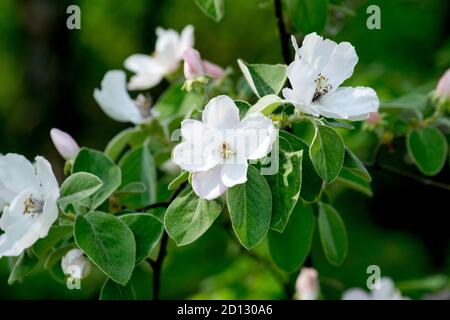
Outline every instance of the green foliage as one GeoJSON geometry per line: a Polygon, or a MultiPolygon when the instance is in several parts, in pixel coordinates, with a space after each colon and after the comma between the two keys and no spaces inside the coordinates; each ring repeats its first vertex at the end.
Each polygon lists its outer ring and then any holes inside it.
{"type": "Polygon", "coordinates": [[[195,2],[199,7],[202,11],[204,13],[210,18],[216,22],[218,22],[223,19],[224,11],[224,0],[195,0],[195,2]]]}
{"type": "Polygon", "coordinates": [[[136,300],[136,293],[133,284],[130,282],[123,286],[109,279],[107,279],[102,286],[100,296],[100,300],[136,300]]]}
{"type": "Polygon", "coordinates": [[[169,183],[168,188],[168,190],[174,190],[176,189],[189,179],[189,172],[185,171],[183,171],[173,180],[169,183]]]}
{"type": "Polygon", "coordinates": [[[330,183],[338,176],[344,161],[344,151],[345,153],[344,143],[340,135],[333,129],[329,127],[321,125],[317,125],[315,135],[309,150],[309,154],[314,167],[321,178],[328,183],[330,183]]]}
{"type": "Polygon", "coordinates": [[[347,256],[348,248],[347,232],[344,224],[339,214],[331,205],[323,203],[319,203],[319,209],[318,224],[320,237],[324,252],[326,257],[331,264],[338,266],[342,264],[347,256]]]}
{"type": "Polygon", "coordinates": [[[127,225],[120,219],[110,214],[99,212],[92,212],[84,216],[78,214],[75,224],[74,234],[77,245],[87,255],[91,261],[105,273],[111,279],[120,284],[125,285],[130,278],[134,268],[136,253],[136,245],[133,233],[127,225]]]}
{"type": "Polygon", "coordinates": [[[164,223],[167,232],[172,239],[180,246],[186,245],[192,243],[204,234],[211,226],[220,214],[224,206],[223,200],[219,198],[215,200],[210,201],[199,198],[190,187],[184,190],[170,205],[167,209],[165,216],[164,223]]]}
{"type": "Polygon", "coordinates": [[[31,251],[25,250],[19,257],[15,263],[9,276],[8,280],[8,284],[11,285],[17,281],[21,280],[28,275],[38,266],[39,260],[31,251]]]}
{"type": "Polygon", "coordinates": [[[283,233],[281,233],[274,231],[269,231],[268,237],[269,249],[271,257],[277,266],[287,273],[296,272],[305,261],[310,251],[315,225],[314,211],[311,205],[304,204],[299,200],[291,215],[291,217],[283,233]]]}
{"type": "Polygon", "coordinates": [[[408,153],[413,160],[419,170],[424,174],[428,176],[433,176],[440,172],[446,162],[448,154],[448,144],[444,135],[435,127],[426,127],[424,128],[419,128],[408,131],[407,138],[407,147],[408,153]]]}
{"type": "Polygon", "coordinates": [[[104,184],[95,192],[90,197],[89,209],[94,210],[100,206],[103,202],[107,200],[112,193],[121,185],[121,171],[104,153],[90,149],[84,148],[80,150],[74,162],[73,169],[73,173],[84,172],[90,173],[98,177],[104,184]]]}
{"type": "Polygon", "coordinates": [[[238,60],[238,63],[241,70],[250,87],[256,95],[260,98],[267,95],[272,94],[278,95],[286,81],[286,66],[281,64],[274,65],[260,64],[248,64],[242,60],[238,60]]]}
{"type": "Polygon", "coordinates": [[[60,192],[60,197],[58,201],[59,204],[64,211],[68,204],[69,205],[85,199],[89,197],[97,191],[102,187],[103,183],[98,177],[92,174],[85,172],[79,172],[72,175],[65,180],[61,187],[60,192]]]}
{"type": "Polygon", "coordinates": [[[266,179],[270,186],[272,197],[272,209],[271,228],[276,231],[283,232],[292,211],[299,198],[302,182],[302,164],[303,150],[295,151],[284,137],[279,137],[279,160],[277,173],[273,175],[267,175],[266,179]]]}
{"type": "Polygon", "coordinates": [[[320,34],[326,25],[328,9],[328,0],[286,0],[287,8],[288,13],[290,18],[292,30],[294,32],[300,32],[305,35],[312,32],[316,32],[320,34]]]}
{"type": "Polygon", "coordinates": [[[271,191],[267,182],[260,174],[256,168],[249,166],[247,174],[247,182],[244,184],[237,185],[227,190],[227,203],[232,223],[233,228],[239,240],[244,247],[249,250],[258,244],[265,236],[269,228],[271,219],[272,201],[271,191]]]}
{"type": "Polygon", "coordinates": [[[32,250],[35,256],[41,259],[45,257],[47,253],[51,251],[53,247],[61,241],[68,238],[70,236],[72,236],[73,230],[73,225],[55,225],[50,228],[47,236],[38,240],[33,246],[32,250]]]}

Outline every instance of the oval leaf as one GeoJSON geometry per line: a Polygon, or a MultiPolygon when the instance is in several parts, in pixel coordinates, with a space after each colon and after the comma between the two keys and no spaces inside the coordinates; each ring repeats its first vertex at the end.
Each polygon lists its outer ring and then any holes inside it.
{"type": "Polygon", "coordinates": [[[409,154],[414,161],[420,171],[427,176],[433,176],[440,172],[444,165],[447,157],[448,145],[445,137],[436,127],[428,127],[424,128],[420,128],[409,131],[407,135],[407,149],[409,154]]]}
{"type": "Polygon", "coordinates": [[[309,154],[314,167],[321,178],[328,183],[330,183],[338,176],[344,161],[344,143],[340,135],[333,129],[329,127],[317,124],[314,138],[310,147],[309,154]]]}
{"type": "Polygon", "coordinates": [[[136,300],[136,293],[133,285],[130,281],[127,285],[123,286],[115,282],[110,279],[106,279],[101,289],[100,296],[100,300],[136,300]]]}
{"type": "Polygon", "coordinates": [[[222,211],[224,204],[222,199],[220,198],[210,201],[199,198],[190,187],[184,190],[170,205],[167,209],[164,220],[164,224],[167,232],[172,239],[174,239],[178,246],[181,246],[189,244],[195,241],[207,231],[222,211]]]}
{"type": "Polygon", "coordinates": [[[242,60],[238,60],[239,66],[243,74],[249,85],[255,94],[260,98],[266,95],[273,94],[278,95],[286,81],[286,65],[279,64],[275,65],[261,64],[248,64],[242,60]]]}
{"type": "Polygon", "coordinates": [[[130,278],[134,268],[136,248],[134,237],[132,232],[128,226],[118,218],[112,215],[101,212],[92,212],[84,216],[78,215],[75,222],[75,240],[79,248],[89,257],[91,261],[113,280],[123,285],[127,283],[130,278]]]}
{"type": "Polygon", "coordinates": [[[60,197],[58,203],[64,211],[67,205],[87,198],[93,194],[102,187],[103,183],[98,177],[92,174],[85,172],[77,172],[72,175],[65,180],[61,187],[60,192],[60,197]]]}
{"type": "Polygon", "coordinates": [[[272,203],[272,195],[267,181],[261,176],[256,168],[249,166],[247,174],[247,182],[243,184],[237,185],[227,190],[227,203],[232,223],[233,228],[240,242],[245,248],[250,249],[259,243],[264,237],[269,229],[271,217],[272,203]]]}
{"type": "Polygon", "coordinates": [[[223,17],[224,13],[224,9],[223,0],[195,0],[196,3],[202,11],[205,14],[210,18],[216,22],[219,22],[223,17]]]}
{"type": "Polygon", "coordinates": [[[270,255],[277,266],[288,273],[296,272],[305,261],[310,251],[315,225],[315,220],[313,208],[309,205],[304,204],[299,200],[291,215],[291,217],[283,233],[269,231],[268,239],[270,255]]]}
{"type": "Polygon", "coordinates": [[[98,177],[104,184],[90,197],[91,199],[90,208],[93,210],[100,206],[103,202],[107,200],[112,193],[121,185],[121,171],[106,155],[101,152],[94,150],[84,148],[81,149],[76,158],[73,167],[73,172],[88,172],[98,177]]]}
{"type": "Polygon", "coordinates": [[[140,263],[147,258],[152,250],[156,245],[160,239],[162,235],[163,231],[163,225],[161,221],[153,215],[146,213],[131,213],[123,215],[118,218],[127,224],[127,225],[133,233],[135,239],[136,245],[136,264],[140,263]]]}
{"type": "Polygon", "coordinates": [[[331,206],[324,203],[319,203],[319,213],[318,222],[320,238],[327,260],[332,264],[338,266],[342,264],[347,254],[348,248],[348,242],[346,228],[338,212],[331,206]]]}
{"type": "Polygon", "coordinates": [[[288,141],[281,136],[279,139],[279,150],[278,169],[276,174],[272,175],[267,175],[266,179],[270,187],[272,195],[272,207],[271,228],[276,231],[283,232],[292,211],[299,197],[301,186],[302,173],[301,167],[302,163],[303,151],[294,151],[288,141]]]}

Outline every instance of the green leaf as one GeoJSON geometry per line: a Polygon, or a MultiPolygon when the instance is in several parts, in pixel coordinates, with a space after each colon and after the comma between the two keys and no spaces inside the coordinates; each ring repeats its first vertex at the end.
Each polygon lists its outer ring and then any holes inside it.
{"type": "Polygon", "coordinates": [[[160,239],[162,235],[163,231],[163,223],[156,217],[150,214],[146,213],[129,213],[131,214],[126,214],[119,217],[130,229],[133,233],[135,239],[136,245],[136,264],[140,263],[147,258],[152,250],[156,245],[160,239]]]}
{"type": "Polygon", "coordinates": [[[344,161],[344,154],[345,152],[344,143],[340,135],[333,129],[329,127],[321,125],[317,125],[315,134],[309,152],[311,160],[319,176],[328,183],[330,183],[338,176],[344,161]]]}
{"type": "Polygon", "coordinates": [[[247,183],[237,185],[227,190],[227,203],[232,223],[233,228],[239,240],[243,246],[249,250],[258,244],[266,235],[270,225],[272,206],[272,195],[267,181],[261,176],[256,168],[249,166],[247,174],[247,183]]]}
{"type": "Polygon", "coordinates": [[[91,212],[84,216],[78,215],[75,222],[75,240],[79,248],[88,256],[91,261],[113,280],[123,285],[127,283],[130,278],[134,268],[135,262],[136,246],[133,234],[129,227],[122,221],[118,218],[112,215],[100,212],[91,212]]]}
{"type": "Polygon", "coordinates": [[[277,173],[273,175],[267,175],[266,179],[270,186],[272,197],[272,208],[271,229],[282,232],[289,220],[292,211],[299,197],[301,188],[303,150],[295,151],[293,149],[287,140],[282,137],[279,137],[279,160],[277,173]]]}
{"type": "Polygon", "coordinates": [[[352,171],[344,167],[341,171],[337,179],[335,180],[345,185],[370,197],[372,197],[373,193],[369,182],[365,179],[359,175],[352,171]]]}
{"type": "Polygon", "coordinates": [[[192,111],[193,109],[203,107],[203,99],[204,98],[193,92],[188,93],[182,89],[182,84],[173,84],[160,96],[153,109],[157,112],[159,119],[166,121],[178,116],[180,114],[186,114],[192,111]]]}
{"type": "Polygon", "coordinates": [[[103,202],[107,200],[112,193],[121,185],[121,170],[104,154],[95,150],[84,148],[83,147],[78,154],[73,166],[73,173],[80,172],[88,172],[98,177],[104,184],[90,197],[92,201],[89,207],[93,210],[99,207],[103,202]]]}
{"type": "Polygon", "coordinates": [[[88,198],[102,187],[103,183],[98,177],[92,174],[85,172],[77,172],[67,178],[62,185],[60,191],[60,197],[58,203],[64,211],[68,204],[69,204],[88,198]]]}
{"type": "Polygon", "coordinates": [[[35,269],[39,262],[39,259],[31,252],[25,250],[19,257],[16,262],[9,276],[8,280],[8,284],[11,285],[17,281],[21,280],[28,275],[35,269]]]}
{"type": "Polygon", "coordinates": [[[417,167],[424,175],[433,176],[440,172],[444,165],[448,154],[448,145],[445,137],[436,127],[428,127],[424,128],[420,128],[409,130],[407,134],[407,147],[408,153],[415,163],[417,167]]]}
{"type": "Polygon", "coordinates": [[[410,93],[394,100],[386,102],[382,102],[380,107],[380,111],[387,112],[398,112],[409,111],[416,115],[418,119],[422,119],[422,112],[426,109],[428,97],[424,94],[418,93],[410,93]]]}
{"type": "Polygon", "coordinates": [[[266,95],[273,94],[278,95],[286,81],[286,65],[279,64],[275,65],[259,64],[248,64],[244,61],[239,59],[238,62],[240,68],[243,74],[249,85],[255,94],[260,98],[266,95]]]}
{"type": "Polygon", "coordinates": [[[178,246],[181,246],[189,244],[195,241],[207,231],[222,211],[224,204],[222,199],[220,198],[210,201],[199,198],[190,187],[184,190],[170,205],[167,209],[165,216],[164,223],[167,232],[172,239],[174,239],[178,246]]]}
{"type": "Polygon", "coordinates": [[[369,182],[371,182],[371,177],[369,173],[358,157],[354,154],[353,153],[349,148],[345,147],[345,154],[343,166],[346,169],[359,176],[363,179],[369,182]]]}
{"type": "Polygon", "coordinates": [[[330,205],[323,203],[319,203],[319,213],[318,222],[320,238],[325,255],[328,261],[332,264],[338,266],[342,264],[346,257],[348,249],[348,242],[346,228],[338,212],[330,205]]]}
{"type": "Polygon", "coordinates": [[[61,241],[67,238],[72,235],[73,231],[73,226],[69,225],[63,225],[59,226],[55,225],[50,228],[47,236],[38,240],[33,246],[32,249],[34,255],[40,259],[44,258],[47,253],[52,250],[53,247],[61,241]]]}
{"type": "Polygon", "coordinates": [[[277,266],[286,272],[291,273],[297,271],[305,261],[310,251],[315,227],[315,221],[314,212],[312,206],[304,204],[299,200],[291,215],[291,217],[283,233],[279,233],[274,231],[269,231],[268,238],[269,249],[271,257],[277,266]]]}
{"type": "Polygon", "coordinates": [[[268,94],[270,95],[266,95],[259,99],[257,103],[252,106],[248,111],[248,113],[256,112],[260,112],[265,115],[268,116],[278,108],[283,102],[283,100],[278,96],[274,94],[268,94]]]}
{"type": "Polygon", "coordinates": [[[309,156],[305,155],[309,153],[309,148],[306,143],[301,140],[295,136],[285,131],[279,131],[279,136],[287,140],[294,151],[303,151],[304,157],[302,157],[302,185],[301,189],[300,196],[303,200],[310,203],[316,201],[319,197],[321,193],[323,181],[317,173],[309,156]]]}
{"type": "Polygon", "coordinates": [[[120,203],[130,208],[141,208],[155,202],[156,198],[156,168],[154,159],[148,147],[148,143],[144,143],[142,147],[130,151],[123,157],[119,164],[122,172],[122,185],[125,186],[131,183],[139,182],[145,185],[146,188],[146,192],[138,194],[131,194],[120,199],[120,203]]]}
{"type": "Polygon", "coordinates": [[[106,280],[102,286],[100,294],[100,300],[137,300],[136,294],[133,283],[130,282],[123,286],[115,282],[110,279],[106,279],[106,280]]]}
{"type": "Polygon", "coordinates": [[[286,0],[287,7],[287,11],[291,21],[292,28],[294,33],[300,33],[307,34],[313,32],[321,33],[326,25],[328,10],[328,0],[286,0]]]}
{"type": "Polygon", "coordinates": [[[216,22],[218,22],[223,18],[224,12],[224,1],[222,0],[195,0],[196,3],[204,14],[205,14],[210,18],[216,22]]]}
{"type": "Polygon", "coordinates": [[[124,130],[115,136],[108,144],[105,150],[105,154],[113,161],[118,161],[120,157],[125,151],[127,147],[129,147],[131,141],[138,136],[143,135],[142,130],[138,127],[131,127],[133,128],[128,128],[124,130]]]}
{"type": "Polygon", "coordinates": [[[251,106],[248,102],[239,100],[236,100],[234,101],[239,110],[240,118],[241,119],[245,118],[245,117],[247,113],[251,107],[251,106]]]}
{"type": "Polygon", "coordinates": [[[141,182],[130,182],[122,187],[118,190],[117,190],[115,194],[120,196],[121,195],[139,194],[143,193],[147,191],[147,189],[146,185],[141,182]]]}
{"type": "Polygon", "coordinates": [[[168,190],[174,190],[176,189],[185,182],[189,179],[189,172],[185,171],[183,171],[180,175],[170,182],[168,186],[168,190]]]}

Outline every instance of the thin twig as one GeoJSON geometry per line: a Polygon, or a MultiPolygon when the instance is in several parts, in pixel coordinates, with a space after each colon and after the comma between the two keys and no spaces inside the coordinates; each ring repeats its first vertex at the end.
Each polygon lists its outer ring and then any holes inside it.
{"type": "Polygon", "coordinates": [[[276,15],[279,33],[282,52],[283,59],[286,64],[289,64],[291,60],[290,58],[289,43],[289,34],[287,33],[285,24],[283,18],[282,9],[282,5],[281,0],[274,0],[275,11],[275,15],[276,15]]]}

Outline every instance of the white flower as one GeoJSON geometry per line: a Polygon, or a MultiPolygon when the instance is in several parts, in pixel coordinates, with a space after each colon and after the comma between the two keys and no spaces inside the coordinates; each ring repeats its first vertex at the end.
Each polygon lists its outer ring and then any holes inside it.
{"type": "Polygon", "coordinates": [[[299,300],[317,300],[319,293],[319,286],[318,275],[317,271],[313,268],[309,268],[303,267],[296,281],[296,298],[299,300]]]}
{"type": "Polygon", "coordinates": [[[203,112],[202,121],[194,120],[184,120],[181,125],[181,134],[184,140],[173,149],[172,160],[183,169],[192,173],[192,186],[194,191],[199,197],[209,200],[215,199],[224,193],[229,187],[247,182],[247,160],[255,160],[266,156],[271,150],[272,144],[276,137],[276,131],[270,119],[257,112],[253,113],[240,121],[239,110],[233,100],[227,96],[219,96],[210,100],[203,112]]]}
{"type": "Polygon", "coordinates": [[[152,56],[141,54],[135,54],[127,58],[124,63],[125,67],[136,74],[130,80],[128,87],[131,90],[143,90],[151,88],[155,86],[167,75],[172,73],[177,70],[183,54],[186,49],[194,47],[194,30],[193,26],[189,25],[182,30],[181,35],[174,30],[170,29],[166,30],[162,28],[157,28],[156,33],[157,37],[155,51],[152,56]]]}
{"type": "Polygon", "coordinates": [[[84,254],[80,249],[73,249],[68,251],[61,261],[61,267],[64,273],[75,279],[82,279],[88,276],[91,270],[91,264],[84,254]]]}
{"type": "Polygon", "coordinates": [[[101,89],[95,89],[94,94],[94,98],[105,113],[113,119],[120,122],[130,122],[136,124],[148,122],[152,118],[151,102],[144,95],[139,95],[136,100],[133,100],[128,93],[126,87],[126,73],[120,70],[113,70],[106,73],[101,84],[101,89]]]}
{"type": "Polygon", "coordinates": [[[70,160],[75,158],[79,151],[79,147],[76,141],[67,133],[58,129],[54,128],[50,132],[51,140],[52,138],[53,143],[61,156],[66,160],[70,160]]]}
{"type": "Polygon", "coordinates": [[[435,94],[440,98],[444,100],[446,100],[444,99],[450,100],[450,69],[448,69],[440,79],[436,88],[436,90],[435,94]]]}
{"type": "Polygon", "coordinates": [[[24,157],[16,154],[8,154],[0,157],[0,202],[4,202],[6,205],[3,209],[3,213],[0,219],[0,227],[4,232],[0,237],[0,258],[4,256],[18,256],[26,249],[33,245],[38,239],[46,237],[50,228],[57,218],[58,214],[57,201],[59,194],[59,189],[57,181],[47,160],[41,157],[36,157],[36,161],[35,166],[24,157]]]}
{"type": "Polygon", "coordinates": [[[359,288],[353,288],[346,291],[342,296],[342,300],[409,300],[409,298],[402,296],[400,290],[396,289],[392,279],[383,276],[380,280],[380,285],[379,289],[375,288],[369,293],[359,288]]]}
{"type": "Polygon", "coordinates": [[[304,38],[303,45],[299,49],[294,36],[292,39],[296,53],[296,59],[287,67],[287,73],[292,89],[288,88],[283,89],[283,96],[302,112],[316,116],[321,116],[338,119],[359,120],[367,119],[369,113],[378,111],[379,101],[376,93],[373,89],[365,87],[338,87],[351,76],[358,59],[354,47],[348,42],[337,43],[319,36],[315,33],[311,33],[304,38]]]}

